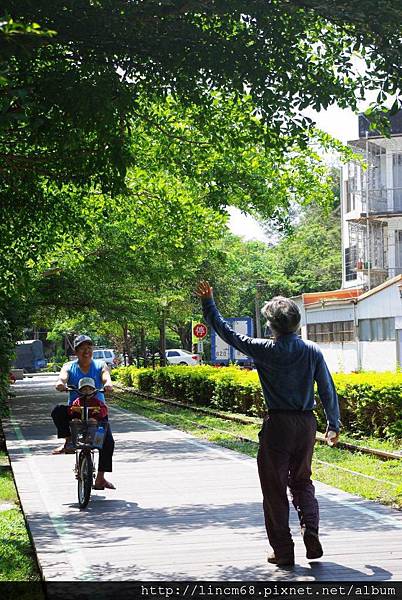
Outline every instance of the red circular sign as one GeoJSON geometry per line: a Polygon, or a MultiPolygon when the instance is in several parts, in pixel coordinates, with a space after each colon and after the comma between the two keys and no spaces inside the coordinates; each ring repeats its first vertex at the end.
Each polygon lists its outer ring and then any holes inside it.
{"type": "Polygon", "coordinates": [[[193,330],[194,336],[200,339],[204,338],[207,334],[207,326],[202,323],[198,323],[194,325],[193,330]]]}

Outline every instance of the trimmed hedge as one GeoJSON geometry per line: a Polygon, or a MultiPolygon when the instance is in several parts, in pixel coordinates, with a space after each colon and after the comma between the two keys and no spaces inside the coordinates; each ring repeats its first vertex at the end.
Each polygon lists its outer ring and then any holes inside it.
{"type": "MultiPolygon", "coordinates": [[[[262,417],[265,412],[265,403],[256,371],[248,371],[235,367],[216,368],[211,366],[199,366],[193,367],[172,367],[140,369],[133,367],[122,367],[112,371],[113,377],[129,387],[135,387],[144,392],[176,399],[186,403],[210,406],[227,411],[262,417]]],[[[342,421],[344,429],[360,435],[377,435],[398,438],[402,436],[402,373],[368,373],[337,374],[333,376],[340,403],[342,421]]],[[[317,408],[316,412],[320,428],[325,428],[325,418],[321,403],[317,397],[317,408]]]]}
{"type": "Polygon", "coordinates": [[[391,437],[398,439],[402,439],[402,373],[388,372],[381,373],[375,372],[365,372],[367,373],[339,374],[334,375],[334,380],[340,402],[342,423],[347,430],[366,435],[377,435],[391,437]]]}

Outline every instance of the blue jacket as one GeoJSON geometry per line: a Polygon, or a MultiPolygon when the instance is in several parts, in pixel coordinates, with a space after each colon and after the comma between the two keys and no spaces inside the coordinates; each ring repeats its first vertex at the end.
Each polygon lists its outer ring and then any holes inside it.
{"type": "Polygon", "coordinates": [[[315,407],[314,390],[314,382],[316,382],[320,399],[323,405],[327,420],[329,429],[338,432],[340,427],[340,418],[338,398],[332,378],[320,349],[316,344],[310,341],[304,341],[295,334],[285,334],[275,340],[259,339],[236,333],[223,318],[217,309],[213,299],[202,299],[204,317],[208,324],[216,331],[220,338],[244,354],[253,359],[257,370],[268,409],[297,410],[306,411],[311,410],[315,407]]]}

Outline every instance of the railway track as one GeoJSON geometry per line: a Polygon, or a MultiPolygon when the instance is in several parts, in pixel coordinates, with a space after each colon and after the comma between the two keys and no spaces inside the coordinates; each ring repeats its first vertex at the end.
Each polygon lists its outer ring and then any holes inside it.
{"type": "MultiPolygon", "coordinates": [[[[142,392],[133,388],[125,387],[121,387],[121,392],[134,394],[136,396],[141,397],[158,402],[162,404],[169,405],[185,409],[215,417],[225,420],[249,425],[252,424],[261,425],[262,418],[249,417],[237,415],[229,415],[220,411],[216,411],[208,408],[200,407],[180,402],[176,400],[161,398],[151,394],[142,392]]],[[[402,453],[386,451],[353,444],[349,442],[339,441],[336,447],[379,457],[388,460],[402,459],[402,453]]],[[[318,432],[316,440],[321,443],[326,443],[324,434],[318,432]]],[[[245,437],[243,441],[255,441],[245,437]]],[[[236,435],[229,432],[225,432],[231,435],[236,435]]],[[[113,395],[117,395],[115,391],[113,395]]]]}
{"type": "MultiPolygon", "coordinates": [[[[164,408],[152,407],[152,409],[140,402],[137,398],[142,398],[160,403],[162,405],[185,409],[215,417],[225,420],[249,425],[251,424],[260,425],[263,420],[251,417],[245,417],[234,415],[228,415],[219,411],[216,411],[179,402],[175,400],[160,398],[156,396],[139,391],[134,388],[122,388],[120,392],[114,392],[113,397],[117,399],[125,400],[129,399],[130,403],[146,409],[166,414],[173,414],[164,408]]],[[[231,432],[227,430],[199,423],[182,415],[175,414],[175,417],[180,419],[184,423],[200,429],[216,432],[228,436],[239,442],[248,444],[258,447],[258,441],[254,439],[231,432]]],[[[340,442],[337,447],[354,452],[361,452],[387,460],[393,460],[402,458],[400,454],[382,451],[376,449],[354,445],[346,442],[340,442]]],[[[397,488],[397,483],[377,478],[373,476],[364,474],[329,462],[314,458],[317,463],[343,472],[388,485],[397,488]]],[[[323,434],[317,434],[317,441],[325,443],[323,434]]]]}

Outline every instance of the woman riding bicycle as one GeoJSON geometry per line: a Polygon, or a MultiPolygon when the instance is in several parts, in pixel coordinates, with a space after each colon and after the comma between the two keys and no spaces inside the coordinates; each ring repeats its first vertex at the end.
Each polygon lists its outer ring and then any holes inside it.
{"type": "MultiPolygon", "coordinates": [[[[109,371],[105,362],[93,359],[93,343],[90,337],[84,335],[80,335],[74,339],[74,348],[77,360],[64,364],[61,370],[55,387],[59,392],[67,391],[67,385],[78,388],[79,380],[88,377],[93,379],[97,388],[103,388],[106,393],[111,392],[113,387],[109,371]]],[[[53,451],[53,454],[75,453],[71,440],[69,407],[78,396],[78,392],[70,390],[68,405],[56,405],[51,414],[57,429],[58,438],[65,438],[65,443],[53,451]]],[[[105,479],[105,472],[112,472],[112,459],[114,448],[114,441],[109,423],[102,448],[99,452],[99,459],[98,472],[94,485],[94,489],[115,489],[114,485],[105,479]]],[[[98,392],[96,397],[105,403],[104,393],[98,392]]]]}

